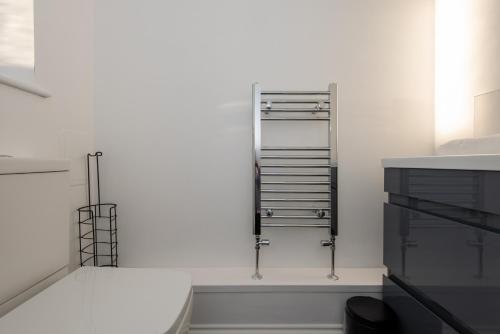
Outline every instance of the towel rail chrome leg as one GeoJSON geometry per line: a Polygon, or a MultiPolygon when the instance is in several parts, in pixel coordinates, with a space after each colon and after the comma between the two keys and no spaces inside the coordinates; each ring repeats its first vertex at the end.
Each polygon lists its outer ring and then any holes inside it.
{"type": "Polygon", "coordinates": [[[261,246],[268,246],[270,243],[270,241],[266,239],[261,239],[261,235],[256,235],[255,238],[255,248],[256,252],[255,265],[255,272],[253,276],[252,277],[253,279],[258,280],[262,279],[263,277],[260,272],[260,266],[259,262],[260,258],[260,250],[261,246]]]}
{"type": "Polygon", "coordinates": [[[339,278],[335,273],[335,242],[336,240],[334,235],[331,235],[330,239],[328,240],[322,240],[321,243],[322,246],[329,246],[331,251],[331,262],[330,273],[326,277],[332,280],[338,280],[339,278]]]}

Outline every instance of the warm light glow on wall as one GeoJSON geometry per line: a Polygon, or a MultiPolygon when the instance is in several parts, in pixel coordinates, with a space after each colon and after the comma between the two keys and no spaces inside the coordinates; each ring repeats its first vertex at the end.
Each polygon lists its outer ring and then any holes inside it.
{"type": "Polygon", "coordinates": [[[442,144],[448,140],[472,136],[473,122],[473,101],[471,83],[471,63],[470,36],[471,32],[470,23],[471,0],[436,0],[435,25],[435,115],[436,145],[442,144]]]}

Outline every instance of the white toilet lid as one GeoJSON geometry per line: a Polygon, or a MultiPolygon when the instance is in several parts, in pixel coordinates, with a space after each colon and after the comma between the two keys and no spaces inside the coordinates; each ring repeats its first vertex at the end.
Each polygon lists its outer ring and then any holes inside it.
{"type": "Polygon", "coordinates": [[[35,333],[44,334],[129,334],[150,334],[168,333],[180,318],[191,294],[191,279],[188,274],[166,269],[100,268],[84,267],[77,270],[18,307],[0,319],[0,333],[19,334],[35,333]]]}

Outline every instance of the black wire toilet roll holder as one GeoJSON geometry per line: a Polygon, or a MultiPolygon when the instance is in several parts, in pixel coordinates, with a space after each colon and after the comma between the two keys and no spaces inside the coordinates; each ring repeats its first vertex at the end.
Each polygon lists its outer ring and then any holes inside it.
{"type": "Polygon", "coordinates": [[[86,158],[87,162],[87,185],[88,201],[87,205],[77,209],[78,214],[80,266],[113,267],[118,267],[117,217],[116,210],[118,205],[114,203],[101,203],[99,159],[103,155],[100,151],[93,153],[88,153],[86,158]],[[94,174],[91,171],[91,161],[94,161],[94,174]],[[92,181],[91,174],[95,176],[95,182],[92,181]]]}

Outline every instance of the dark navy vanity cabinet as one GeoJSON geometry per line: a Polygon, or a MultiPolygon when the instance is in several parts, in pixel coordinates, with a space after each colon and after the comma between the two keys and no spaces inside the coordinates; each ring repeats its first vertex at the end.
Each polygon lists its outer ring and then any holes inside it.
{"type": "Polygon", "coordinates": [[[389,275],[384,279],[384,299],[400,317],[400,330],[402,334],[472,333],[481,334],[500,333],[500,171],[405,168],[385,168],[385,191],[389,194],[388,203],[384,203],[384,263],[388,268],[389,275]]]}

